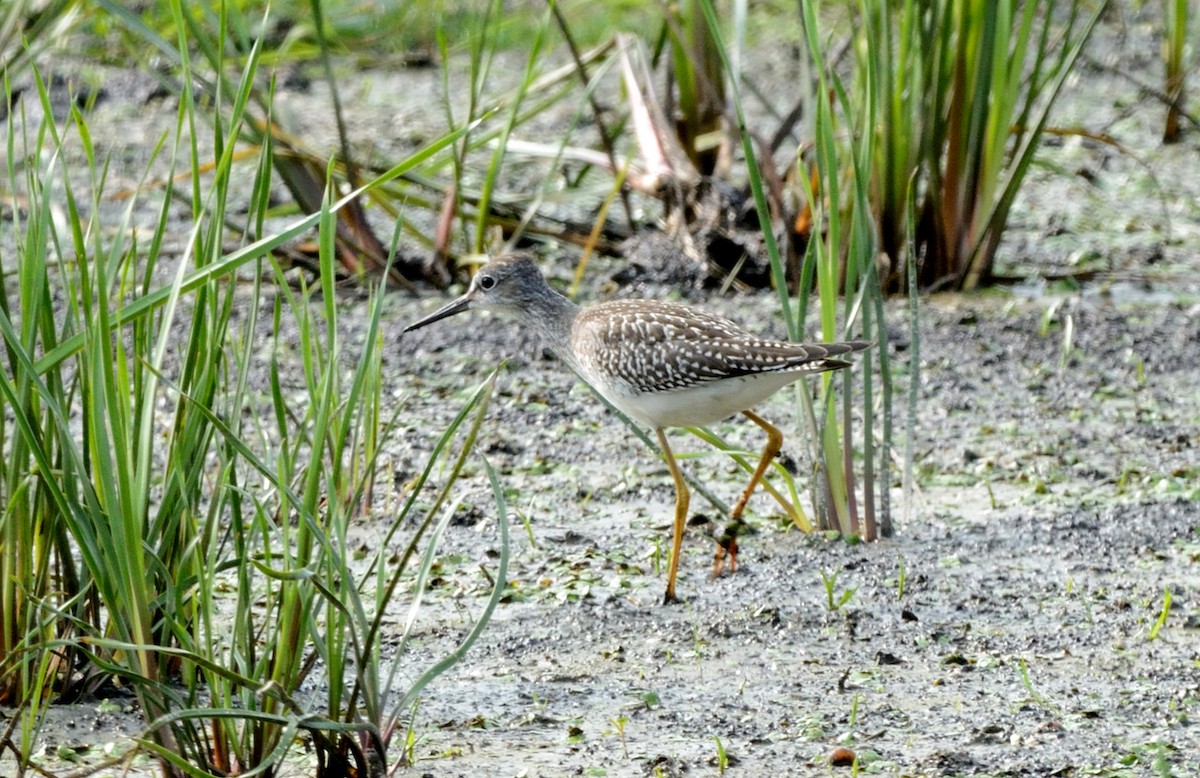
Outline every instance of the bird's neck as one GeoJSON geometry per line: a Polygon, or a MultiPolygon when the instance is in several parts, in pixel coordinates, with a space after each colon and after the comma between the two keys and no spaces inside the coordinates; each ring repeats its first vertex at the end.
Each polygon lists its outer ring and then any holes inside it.
{"type": "Polygon", "coordinates": [[[543,344],[562,360],[574,364],[569,346],[572,326],[581,309],[578,305],[553,290],[550,294],[539,297],[535,304],[526,309],[523,323],[535,330],[542,340],[543,344]]]}

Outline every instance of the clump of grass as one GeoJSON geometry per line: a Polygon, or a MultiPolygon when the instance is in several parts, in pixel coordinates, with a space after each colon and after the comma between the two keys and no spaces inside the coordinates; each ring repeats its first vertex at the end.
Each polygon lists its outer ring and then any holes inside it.
{"type": "MultiPolygon", "coordinates": [[[[183,192],[140,186],[114,220],[107,198],[108,161],[96,150],[84,111],[73,107],[61,125],[40,74],[32,69],[41,111],[36,126],[10,112],[6,158],[27,163],[8,167],[8,189],[24,197],[12,220],[16,255],[3,269],[15,292],[0,299],[0,333],[6,364],[0,382],[7,412],[0,421],[0,488],[9,509],[1,516],[0,687],[6,699],[26,711],[16,759],[28,766],[46,704],[118,676],[134,691],[147,724],[138,746],[155,755],[168,776],[279,770],[302,734],[320,755],[323,772],[367,771],[374,760],[384,760],[397,720],[426,685],[460,658],[480,634],[504,589],[508,526],[503,495],[489,467],[499,519],[501,555],[491,596],[461,644],[393,696],[399,668],[384,666],[377,637],[395,596],[410,579],[409,628],[418,616],[423,585],[452,508],[451,490],[475,439],[494,381],[485,381],[442,435],[375,554],[355,565],[349,521],[367,508],[384,441],[395,423],[382,402],[380,288],[374,291],[365,343],[357,355],[347,355],[339,333],[335,266],[338,211],[363,193],[363,187],[336,198],[325,185],[319,209],[278,232],[264,235],[275,172],[269,140],[247,156],[239,144],[261,51],[250,47],[233,91],[216,90],[219,110],[201,116],[186,53],[180,58],[182,93],[174,129],[155,146],[150,163],[173,181],[180,166],[188,172],[183,192]],[[294,291],[271,252],[315,228],[319,231],[318,286],[294,291]],[[422,502],[428,475],[447,456],[453,463],[431,508],[422,502]],[[317,667],[325,673],[324,695],[302,701],[295,693],[317,667]],[[168,224],[179,197],[193,227],[176,242],[168,224]],[[248,201],[236,202],[230,185],[244,164],[252,178],[248,201]],[[285,349],[301,357],[299,394],[285,377],[285,349]],[[147,232],[129,228],[145,197],[156,219],[147,232]],[[227,252],[227,231],[264,236],[227,252]],[[389,548],[407,527],[415,527],[398,560],[389,548]],[[242,295],[238,271],[253,278],[253,294],[242,295]],[[271,303],[263,279],[268,270],[277,282],[271,303]],[[260,323],[274,333],[264,350],[260,323]]],[[[449,133],[369,183],[378,187],[452,145],[463,131],[449,133]]]]}
{"type": "Polygon", "coordinates": [[[876,153],[860,160],[869,169],[880,233],[880,247],[891,263],[882,280],[891,292],[905,290],[904,230],[906,193],[916,183],[918,216],[916,235],[920,287],[973,289],[989,280],[995,255],[1013,202],[1032,160],[1055,100],[1107,3],[1102,1],[1086,19],[1077,1],[1072,0],[1061,13],[1057,3],[1019,3],[1009,0],[994,4],[936,2],[929,5],[906,1],[870,4],[857,21],[855,89],[845,110],[874,119],[861,127],[879,135],[876,153]]]}
{"type": "MultiPolygon", "coordinates": [[[[831,341],[847,339],[852,334],[882,343],[887,342],[879,283],[874,274],[875,238],[866,203],[865,177],[853,175],[848,196],[863,206],[845,223],[838,208],[823,209],[821,199],[809,195],[821,227],[812,234],[822,236],[808,243],[798,284],[791,284],[781,250],[773,229],[763,229],[763,242],[790,339],[805,340],[804,328],[814,286],[820,321],[819,340],[831,341]],[[839,291],[846,291],[839,305],[839,291]]],[[[864,383],[865,445],[864,502],[860,509],[854,465],[850,375],[871,376],[877,358],[884,376],[883,396],[889,397],[888,363],[885,349],[875,354],[868,350],[860,361],[861,368],[840,375],[822,374],[815,393],[804,380],[796,385],[797,404],[808,431],[814,465],[810,491],[817,527],[834,527],[846,534],[877,538],[881,516],[885,535],[890,523],[885,487],[882,501],[876,506],[874,430],[876,387],[868,378],[864,383]]],[[[772,225],[772,209],[760,156],[747,126],[740,91],[734,81],[729,92],[742,154],[745,158],[749,187],[761,225],[772,225]]],[[[818,187],[833,203],[840,203],[841,176],[834,161],[836,127],[826,99],[816,100],[816,152],[825,162],[818,187]]],[[[700,6],[711,33],[715,50],[728,74],[733,66],[715,8],[709,0],[701,0],[700,6]]],[[[805,6],[811,46],[816,46],[816,29],[811,7],[805,6]]],[[[884,433],[890,436],[890,398],[883,403],[884,433]]],[[[802,510],[788,511],[802,528],[812,527],[802,510]]],[[[822,81],[817,88],[818,94],[827,94],[822,81]]],[[[881,458],[885,474],[887,458],[881,458]]]]}

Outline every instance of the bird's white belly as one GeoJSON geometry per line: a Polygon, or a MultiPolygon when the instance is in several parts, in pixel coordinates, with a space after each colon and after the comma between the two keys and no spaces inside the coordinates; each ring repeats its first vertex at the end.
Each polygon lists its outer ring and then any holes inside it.
{"type": "Polygon", "coordinates": [[[636,392],[626,385],[594,385],[595,389],[611,403],[631,418],[653,427],[677,427],[706,425],[749,409],[800,377],[803,372],[778,372],[725,378],[685,388],[658,392],[636,392]]]}

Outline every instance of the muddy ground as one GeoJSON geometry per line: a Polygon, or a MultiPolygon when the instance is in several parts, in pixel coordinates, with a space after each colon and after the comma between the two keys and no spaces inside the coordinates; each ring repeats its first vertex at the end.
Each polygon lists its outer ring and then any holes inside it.
{"type": "MultiPolygon", "coordinates": [[[[1200,776],[1200,433],[1199,132],[1168,148],[1156,142],[1163,109],[1127,77],[1158,83],[1154,16],[1129,15],[1106,20],[1079,74],[1071,79],[1053,123],[1111,134],[1130,152],[1068,136],[1049,140],[1020,198],[1001,255],[1001,271],[1026,282],[972,296],[932,296],[922,307],[919,344],[920,388],[913,434],[919,487],[910,501],[893,489],[896,537],[860,545],[797,532],[779,518],[769,497],[755,496],[737,575],[710,579],[711,544],[704,532],[720,519],[697,497],[678,582],[683,604],[660,605],[664,576],[656,567],[668,540],[673,490],[666,467],[526,334],[501,322],[452,320],[391,343],[387,367],[403,415],[384,462],[400,487],[420,464],[467,394],[501,358],[508,357],[479,447],[500,473],[514,516],[510,596],[470,654],[425,692],[413,724],[416,763],[404,774],[441,776],[682,775],[850,775],[828,759],[839,745],[853,750],[870,774],[917,776],[1200,776]],[[1087,270],[1083,284],[1056,284],[1041,279],[1087,270]]],[[[412,677],[462,638],[491,588],[480,567],[494,568],[498,533],[487,479],[475,464],[461,485],[465,506],[444,540],[437,586],[418,624],[415,649],[398,660],[412,677]]],[[[409,143],[407,122],[419,99],[396,105],[395,94],[434,94],[440,77],[431,70],[367,73],[350,130],[378,154],[409,143]]],[[[171,123],[173,112],[134,86],[99,104],[91,131],[138,176],[142,138],[171,123]]],[[[114,742],[137,727],[137,716],[96,703],[57,710],[45,747],[114,742]]],[[[709,295],[703,304],[764,333],[782,334],[773,293],[709,295]]],[[[726,501],[735,498],[743,478],[729,459],[711,454],[683,463],[726,501]]],[[[784,452],[805,468],[808,447],[788,391],[759,409],[789,435],[784,452]]],[[[392,332],[445,300],[436,290],[392,295],[386,316],[392,332]]],[[[615,290],[605,280],[622,267],[618,261],[593,265],[583,298],[674,293],[651,283],[615,290]]],[[[892,306],[889,350],[904,377],[915,353],[902,305],[892,306]]],[[[320,85],[282,90],[303,122],[322,121],[320,85]]],[[[543,251],[550,276],[569,279],[577,255],[554,245],[543,251]]],[[[754,426],[730,421],[717,429],[750,450],[761,444],[754,426]]],[[[347,298],[341,311],[351,331],[366,317],[365,304],[347,298]]],[[[700,442],[677,431],[678,450],[703,454],[700,442]]],[[[365,541],[377,538],[384,519],[358,527],[365,541]]],[[[318,140],[330,127],[306,128],[318,140]]]]}
{"type": "MultiPolygon", "coordinates": [[[[1040,315],[958,300],[927,306],[923,328],[924,376],[918,436],[925,485],[895,539],[856,547],[783,529],[780,522],[761,516],[737,576],[709,579],[710,546],[694,528],[683,560],[683,606],[661,606],[662,577],[649,569],[654,547],[666,537],[672,491],[666,470],[611,423],[593,426],[592,398],[540,360],[521,365],[494,414],[505,483],[534,526],[536,548],[519,536],[513,575],[528,597],[503,609],[482,646],[423,702],[432,775],[653,774],[714,774],[718,742],[746,775],[824,775],[832,748],[845,743],[887,775],[1197,775],[1200,736],[1189,722],[1200,695],[1197,593],[1200,519],[1195,490],[1197,310],[1142,311],[1145,331],[1129,332],[1126,313],[1107,302],[1081,304],[1089,339],[1060,370],[1058,340],[1036,335],[1040,315]],[[1132,369],[1119,367],[1131,349],[1155,352],[1154,378],[1136,390],[1132,369]],[[1168,587],[1174,595],[1167,627],[1149,639],[1168,587]],[[831,611],[822,574],[853,596],[831,611]],[[1152,772],[1159,744],[1172,772],[1152,772]],[[1137,488],[1119,486],[1130,468],[1137,488]]],[[[483,594],[480,542],[495,536],[493,522],[482,518],[464,538],[457,586],[483,594]]],[[[738,475],[721,460],[690,462],[728,495],[736,494],[738,475]]],[[[462,634],[464,614],[450,608],[429,635],[462,634]]],[[[783,401],[769,406],[773,418],[787,419],[793,410],[783,401]]],[[[452,361],[463,349],[458,342],[435,355],[452,361]]],[[[756,436],[742,424],[737,431],[750,447],[756,436]]],[[[753,506],[769,514],[773,504],[759,496],[753,506]]]]}

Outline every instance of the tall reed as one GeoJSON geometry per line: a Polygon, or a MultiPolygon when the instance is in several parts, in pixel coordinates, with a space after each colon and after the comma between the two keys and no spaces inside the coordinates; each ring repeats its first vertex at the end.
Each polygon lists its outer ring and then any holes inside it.
{"type": "MultiPolygon", "coordinates": [[[[356,563],[349,522],[367,507],[384,444],[396,417],[383,412],[381,289],[370,307],[368,341],[353,357],[341,345],[334,271],[336,213],[368,189],[384,185],[451,147],[470,127],[446,133],[361,188],[335,198],[329,186],[318,211],[270,234],[266,229],[276,172],[269,137],[248,156],[240,143],[261,61],[259,46],[228,60],[219,45],[211,61],[241,66],[203,99],[193,94],[188,25],[180,23],[177,44],[181,97],[173,128],[158,141],[143,176],[117,211],[113,206],[108,160],[96,149],[84,110],[74,107],[60,124],[50,92],[34,69],[39,119],[10,115],[6,144],[9,187],[26,198],[11,223],[14,251],[0,266],[13,291],[0,301],[5,370],[0,372],[3,513],[0,517],[0,616],[0,684],[7,699],[25,712],[16,758],[27,765],[46,706],[58,695],[81,694],[117,676],[134,691],[147,724],[140,746],[156,755],[166,775],[208,775],[279,770],[303,734],[334,773],[384,760],[397,713],[386,701],[398,675],[384,666],[377,644],[383,619],[408,580],[432,562],[453,483],[471,449],[492,384],[486,381],[438,439],[417,485],[390,520],[374,558],[356,563]],[[319,286],[295,293],[271,252],[316,228],[319,236],[319,286]],[[428,515],[423,516],[422,488],[435,465],[448,457],[455,465],[428,515]],[[327,680],[317,701],[295,694],[318,667],[327,680]],[[304,392],[296,395],[285,376],[296,358],[304,392]],[[391,560],[393,538],[407,546],[399,564],[391,560]],[[229,234],[258,237],[230,250],[229,234]],[[186,181],[186,189],[170,191],[161,182],[186,181]]],[[[457,659],[478,636],[503,591],[507,528],[502,494],[496,489],[501,554],[492,594],[463,642],[396,696],[405,702],[457,659]]],[[[409,595],[410,612],[419,613],[420,591],[409,595]]]]}

